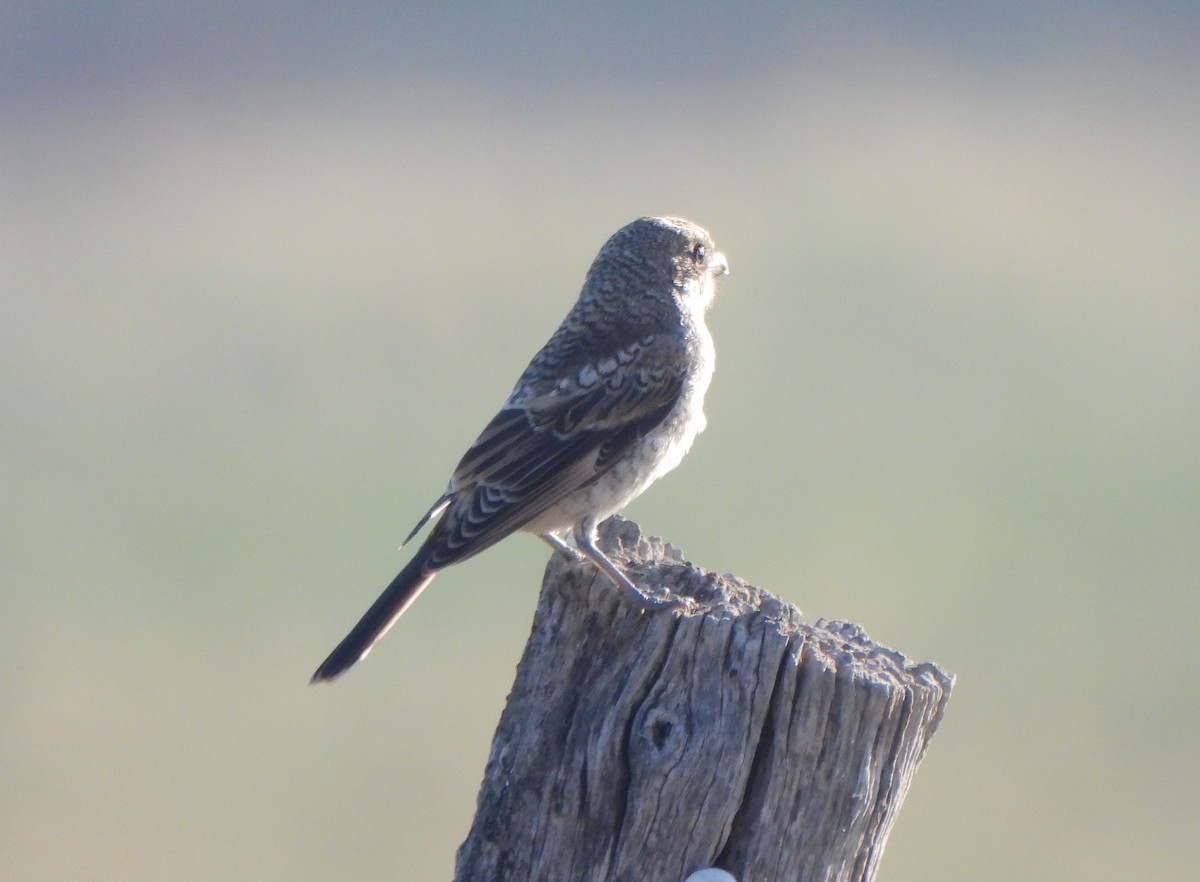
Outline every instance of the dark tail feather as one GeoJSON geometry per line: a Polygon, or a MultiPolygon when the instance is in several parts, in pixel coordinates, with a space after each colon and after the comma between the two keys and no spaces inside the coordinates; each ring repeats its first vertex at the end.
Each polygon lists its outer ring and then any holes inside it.
{"type": "Polygon", "coordinates": [[[426,571],[424,556],[419,553],[394,579],[349,633],[318,668],[311,679],[311,683],[333,680],[367,655],[375,642],[381,638],[435,576],[437,571],[426,571]]]}

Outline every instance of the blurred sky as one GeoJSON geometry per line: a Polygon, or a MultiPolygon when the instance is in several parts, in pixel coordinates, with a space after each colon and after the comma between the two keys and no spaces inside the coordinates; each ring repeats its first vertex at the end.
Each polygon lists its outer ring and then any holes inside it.
{"type": "Polygon", "coordinates": [[[0,386],[4,552],[0,560],[0,847],[7,880],[448,878],[470,818],[489,743],[532,615],[547,549],[521,536],[442,576],[360,668],[330,688],[308,688],[307,676],[407,558],[394,547],[442,489],[450,469],[572,302],[589,261],[609,234],[640,214],[682,213],[709,228],[732,266],[709,318],[720,353],[706,431],[684,464],[627,511],[708,568],[735,572],[819,616],[854,619],[879,641],[957,673],[960,682],[888,845],[881,879],[1107,880],[1200,878],[1200,696],[1200,600],[1200,9],[1193,3],[607,4],[603,6],[159,3],[0,3],[0,386]]]}

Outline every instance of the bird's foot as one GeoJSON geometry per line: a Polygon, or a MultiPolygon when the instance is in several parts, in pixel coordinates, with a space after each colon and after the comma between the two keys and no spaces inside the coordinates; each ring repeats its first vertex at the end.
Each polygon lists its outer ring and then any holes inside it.
{"type": "Polygon", "coordinates": [[[636,605],[645,610],[655,611],[682,607],[688,605],[690,598],[673,593],[667,589],[652,589],[648,591],[629,581],[630,596],[636,605]]]}
{"type": "Polygon", "coordinates": [[[589,561],[620,589],[624,589],[635,605],[644,610],[663,610],[687,605],[689,598],[675,594],[666,589],[655,589],[645,590],[632,581],[628,576],[597,548],[589,532],[580,530],[571,532],[576,544],[570,544],[553,532],[544,533],[539,536],[556,550],[566,555],[576,562],[589,561]]]}
{"type": "Polygon", "coordinates": [[[629,596],[637,606],[644,610],[659,610],[679,607],[686,604],[687,598],[673,593],[666,589],[643,589],[630,579],[628,575],[598,549],[593,540],[585,543],[580,543],[579,550],[586,557],[619,588],[625,589],[629,596]]]}

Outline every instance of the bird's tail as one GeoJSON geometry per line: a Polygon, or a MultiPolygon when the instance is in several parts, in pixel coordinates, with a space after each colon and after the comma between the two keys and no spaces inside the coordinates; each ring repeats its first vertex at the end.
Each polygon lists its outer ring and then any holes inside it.
{"type": "Polygon", "coordinates": [[[374,643],[382,637],[436,575],[436,570],[427,569],[425,555],[418,553],[394,579],[353,628],[317,669],[309,682],[314,683],[333,680],[367,655],[374,643]]]}

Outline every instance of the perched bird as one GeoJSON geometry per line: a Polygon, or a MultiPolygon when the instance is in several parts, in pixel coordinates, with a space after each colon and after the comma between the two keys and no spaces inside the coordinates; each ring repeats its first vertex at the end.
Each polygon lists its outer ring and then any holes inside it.
{"type": "Polygon", "coordinates": [[[643,603],[653,604],[595,545],[598,524],[627,505],[659,477],[677,466],[706,422],[701,405],[714,370],[714,344],[703,319],[714,295],[716,278],[729,272],[727,262],[705,230],[684,219],[645,217],[624,226],[607,241],[591,265],[576,303],[518,380],[510,396],[460,461],[445,491],[415,527],[406,543],[432,518],[436,523],[413,557],[313,675],[312,682],[331,680],[362,659],[441,569],[470,557],[519,530],[539,535],[557,549],[576,550],[643,603]]]}

